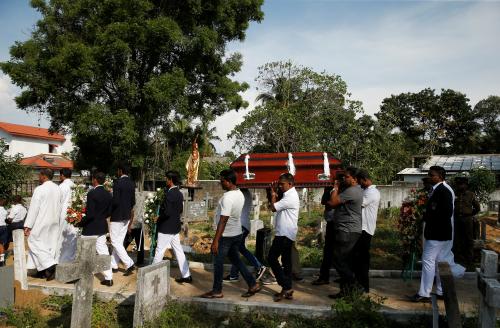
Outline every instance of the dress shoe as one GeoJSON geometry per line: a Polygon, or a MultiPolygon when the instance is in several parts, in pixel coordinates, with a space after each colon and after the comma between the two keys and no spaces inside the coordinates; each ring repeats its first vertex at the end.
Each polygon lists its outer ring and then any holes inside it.
{"type": "Polygon", "coordinates": [[[421,296],[417,293],[413,295],[408,297],[411,302],[417,303],[421,302],[423,303],[427,303],[431,301],[430,297],[427,297],[421,296]]]}
{"type": "Polygon", "coordinates": [[[128,276],[132,275],[135,269],[135,265],[130,266],[128,269],[126,269],[123,275],[124,276],[128,276]]]}
{"type": "Polygon", "coordinates": [[[54,265],[45,270],[45,276],[47,281],[50,281],[55,279],[56,267],[56,265],[54,265]]]}
{"type": "Polygon", "coordinates": [[[103,280],[102,282],[101,280],[101,285],[107,286],[109,287],[113,286],[113,280],[103,280]]]}
{"type": "Polygon", "coordinates": [[[246,298],[250,297],[254,295],[262,289],[262,285],[258,282],[251,288],[249,288],[247,292],[241,295],[242,297],[246,297],[246,298]]]}
{"type": "Polygon", "coordinates": [[[280,292],[275,294],[273,298],[274,302],[278,302],[285,298],[286,299],[292,300],[293,298],[293,293],[294,293],[293,289],[289,289],[291,290],[283,290],[280,292]]]}
{"type": "Polygon", "coordinates": [[[312,285],[324,285],[329,284],[329,281],[328,280],[324,280],[324,279],[319,278],[315,280],[312,283],[312,285]]]}
{"type": "Polygon", "coordinates": [[[119,270],[118,269],[114,269],[113,267],[112,271],[113,273],[117,273],[119,270]]]}
{"type": "Polygon", "coordinates": [[[190,277],[183,278],[181,277],[175,278],[175,281],[178,283],[192,283],[193,279],[192,280],[192,276],[188,276],[190,277]]]}

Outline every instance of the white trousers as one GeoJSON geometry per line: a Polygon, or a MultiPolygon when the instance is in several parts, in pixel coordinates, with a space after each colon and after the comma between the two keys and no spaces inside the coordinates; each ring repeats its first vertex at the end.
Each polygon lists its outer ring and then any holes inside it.
{"type": "Polygon", "coordinates": [[[422,271],[420,288],[418,294],[424,297],[429,297],[433,286],[434,278],[436,278],[436,293],[442,295],[442,288],[437,265],[438,262],[445,262],[448,249],[449,242],[447,241],[425,240],[423,249],[422,260],[422,271]]]}
{"type": "MultiPolygon", "coordinates": [[[[109,252],[106,242],[106,235],[100,235],[102,236],[98,236],[96,243],[96,250],[97,254],[102,255],[110,255],[109,252]]],[[[112,270],[110,269],[105,271],[104,270],[103,274],[106,280],[112,280],[113,275],[112,274],[112,270]]]]}
{"type": "Polygon", "coordinates": [[[179,234],[168,234],[158,233],[158,238],[156,250],[154,258],[153,263],[157,263],[163,260],[164,254],[167,248],[173,249],[176,258],[183,278],[186,278],[190,276],[190,272],[188,263],[185,256],[182,246],[181,246],[179,234]]]}
{"type": "Polygon", "coordinates": [[[111,242],[113,247],[112,258],[112,269],[118,269],[118,264],[121,260],[127,269],[134,265],[133,260],[129,256],[123,244],[127,233],[129,220],[126,221],[110,222],[110,234],[111,242]]]}

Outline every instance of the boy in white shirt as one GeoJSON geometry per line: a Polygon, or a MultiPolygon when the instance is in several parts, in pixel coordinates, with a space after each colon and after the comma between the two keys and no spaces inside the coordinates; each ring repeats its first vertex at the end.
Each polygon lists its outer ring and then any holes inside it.
{"type": "Polygon", "coordinates": [[[211,247],[211,251],[214,256],[214,280],[212,290],[202,295],[203,298],[223,298],[222,289],[224,258],[228,256],[232,264],[236,266],[247,283],[249,288],[247,292],[242,295],[242,297],[250,297],[261,290],[260,285],[248,270],[239,257],[239,249],[242,237],[242,230],[240,217],[244,204],[244,197],[242,193],[236,186],[236,174],[231,168],[220,172],[220,181],[222,188],[226,191],[219,201],[215,217],[215,223],[217,227],[216,233],[211,247]]]}
{"type": "Polygon", "coordinates": [[[7,219],[8,226],[10,231],[17,229],[23,229],[24,221],[27,214],[27,210],[24,206],[22,196],[16,195],[13,200],[13,205],[10,209],[7,219]]]}

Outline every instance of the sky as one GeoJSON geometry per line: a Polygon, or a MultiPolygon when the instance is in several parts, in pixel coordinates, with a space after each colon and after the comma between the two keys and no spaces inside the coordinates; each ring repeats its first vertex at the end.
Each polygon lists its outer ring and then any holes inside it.
{"type": "MultiPolygon", "coordinates": [[[[469,98],[472,106],[490,95],[500,95],[500,1],[415,1],[403,0],[397,1],[357,0],[345,1],[323,0],[266,0],[263,9],[265,16],[261,23],[251,22],[244,42],[234,42],[228,45],[228,53],[239,52],[243,55],[243,68],[234,78],[250,83],[251,88],[242,95],[250,104],[249,108],[228,113],[218,118],[214,124],[222,141],[215,143],[218,153],[233,149],[233,141],[226,138],[228,134],[254,106],[254,100],[258,93],[255,81],[259,66],[272,61],[290,60],[296,64],[338,75],[346,82],[352,99],[362,101],[365,112],[372,115],[378,111],[383,98],[404,92],[417,92],[428,87],[435,89],[452,89],[465,93],[469,98]]],[[[39,17],[26,0],[0,0],[0,61],[9,60],[9,47],[17,40],[27,40],[36,21],[39,17]]],[[[13,99],[21,90],[12,85],[8,77],[0,72],[0,121],[49,127],[48,119],[38,114],[27,114],[17,108],[13,99]]]]}

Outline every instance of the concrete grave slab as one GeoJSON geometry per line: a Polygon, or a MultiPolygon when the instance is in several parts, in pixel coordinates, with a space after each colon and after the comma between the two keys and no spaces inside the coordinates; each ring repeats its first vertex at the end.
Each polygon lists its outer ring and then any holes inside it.
{"type": "Polygon", "coordinates": [[[135,298],[133,327],[142,327],[144,323],[155,319],[167,304],[170,293],[170,261],[162,261],[139,269],[137,273],[137,286],[135,298]]]}
{"type": "Polygon", "coordinates": [[[14,303],[14,270],[13,266],[5,266],[0,268],[0,308],[12,306],[14,303]]]}

